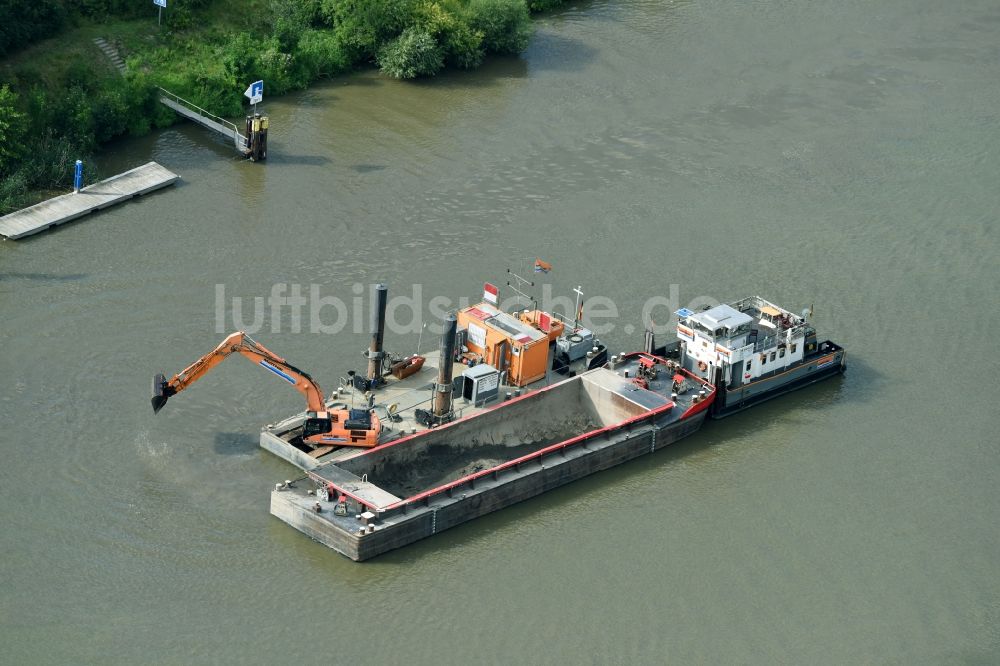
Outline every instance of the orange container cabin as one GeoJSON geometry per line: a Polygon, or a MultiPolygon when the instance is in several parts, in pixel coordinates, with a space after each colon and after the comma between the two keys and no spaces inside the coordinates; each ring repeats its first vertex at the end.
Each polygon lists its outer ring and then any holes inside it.
{"type": "Polygon", "coordinates": [[[503,312],[490,304],[485,302],[459,310],[457,314],[458,326],[466,330],[465,344],[470,352],[499,370],[507,372],[507,381],[509,385],[521,387],[544,378],[550,363],[549,351],[551,342],[555,341],[563,330],[563,324],[546,313],[537,310],[520,313],[520,318],[503,312]]]}

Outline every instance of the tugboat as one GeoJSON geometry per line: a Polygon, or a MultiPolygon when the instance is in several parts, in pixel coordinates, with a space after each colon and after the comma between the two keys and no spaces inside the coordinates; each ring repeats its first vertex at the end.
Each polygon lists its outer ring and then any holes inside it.
{"type": "Polygon", "coordinates": [[[694,374],[711,382],[717,389],[710,415],[714,418],[723,418],[764,401],[842,373],[846,370],[846,350],[830,340],[818,341],[816,330],[807,320],[813,313],[808,309],[797,315],[758,296],[752,296],[730,304],[723,304],[698,312],[685,309],[678,310],[677,341],[663,351],[679,358],[682,367],[694,374]]]}

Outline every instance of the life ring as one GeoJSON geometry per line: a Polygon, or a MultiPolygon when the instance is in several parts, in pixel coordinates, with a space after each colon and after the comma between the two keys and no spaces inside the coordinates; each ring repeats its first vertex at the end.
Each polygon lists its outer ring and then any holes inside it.
{"type": "Polygon", "coordinates": [[[699,361],[697,365],[698,369],[703,372],[707,369],[707,364],[703,361],[699,361]]]}
{"type": "Polygon", "coordinates": [[[570,342],[574,343],[579,343],[583,341],[583,337],[578,334],[571,334],[568,338],[570,342]]]}

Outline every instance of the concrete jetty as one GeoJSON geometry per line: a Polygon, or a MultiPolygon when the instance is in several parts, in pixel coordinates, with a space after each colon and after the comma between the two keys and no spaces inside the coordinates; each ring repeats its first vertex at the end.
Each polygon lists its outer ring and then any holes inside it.
{"type": "Polygon", "coordinates": [[[43,231],[49,228],[78,218],[91,212],[124,202],[137,195],[141,195],[174,184],[180,177],[154,161],[81,189],[78,193],[71,193],[56,197],[0,218],[0,234],[11,239],[17,239],[43,231]]]}

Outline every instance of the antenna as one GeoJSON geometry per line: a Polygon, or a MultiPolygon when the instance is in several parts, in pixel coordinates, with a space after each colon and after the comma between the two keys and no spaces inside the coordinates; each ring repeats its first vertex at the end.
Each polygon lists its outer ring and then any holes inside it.
{"type": "Polygon", "coordinates": [[[583,295],[582,288],[582,284],[573,290],[577,294],[576,300],[576,304],[574,314],[574,330],[578,328],[578,326],[580,315],[580,300],[583,295]]]}
{"type": "Polygon", "coordinates": [[[419,355],[419,349],[421,345],[422,335],[423,331],[425,330],[428,323],[424,322],[418,335],[418,343],[416,348],[415,355],[419,355]]]}

